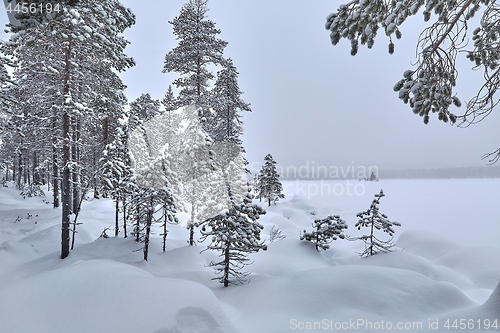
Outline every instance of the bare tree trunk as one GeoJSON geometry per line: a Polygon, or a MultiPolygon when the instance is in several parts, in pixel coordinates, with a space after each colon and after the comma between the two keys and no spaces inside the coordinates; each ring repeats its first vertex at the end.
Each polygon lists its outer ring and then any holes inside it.
{"type": "Polygon", "coordinates": [[[13,172],[12,170],[13,175],[12,180],[13,181],[15,182],[17,178],[17,173],[16,160],[14,156],[13,161],[12,168],[13,172]]]}
{"type": "Polygon", "coordinates": [[[115,202],[115,236],[118,236],[119,232],[119,199],[120,198],[116,197],[115,202]]]}
{"type": "Polygon", "coordinates": [[[52,122],[53,129],[52,138],[52,160],[53,194],[53,208],[58,208],[60,204],[59,199],[60,194],[59,191],[59,169],[58,164],[57,141],[57,131],[56,133],[57,124],[56,111],[54,111],[52,122]]]}
{"type": "Polygon", "coordinates": [[[71,202],[70,171],[70,151],[69,128],[70,116],[65,109],[63,116],[63,135],[62,164],[63,168],[61,189],[62,191],[62,233],[61,237],[62,241],[61,254],[61,259],[65,258],[69,255],[70,233],[69,235],[71,207],[70,206],[71,202]]]}
{"type": "Polygon", "coordinates": [[[150,232],[152,223],[154,207],[153,209],[153,200],[154,200],[151,196],[149,204],[148,205],[148,209],[146,221],[145,235],[144,248],[144,260],[146,261],[148,260],[149,244],[150,232]]]}
{"type": "Polygon", "coordinates": [[[164,208],[164,217],[163,232],[163,236],[162,234],[163,239],[162,248],[162,252],[165,252],[166,250],[166,241],[168,232],[167,227],[167,215],[166,208],[164,208]]]}
{"type": "Polygon", "coordinates": [[[27,153],[23,154],[23,162],[24,178],[24,182],[25,186],[26,184],[30,185],[31,183],[30,179],[29,166],[30,166],[29,161],[28,153],[26,152],[27,153]]]}
{"type": "Polygon", "coordinates": [[[38,169],[38,159],[36,151],[33,151],[33,168],[32,172],[33,178],[33,184],[36,185],[40,185],[41,183],[40,175],[38,169]]]}
{"type": "Polygon", "coordinates": [[[195,212],[194,214],[195,207],[195,203],[193,203],[191,209],[191,219],[189,227],[189,246],[194,246],[194,218],[195,212]]]}
{"type": "Polygon", "coordinates": [[[75,214],[79,208],[80,199],[81,193],[81,178],[80,171],[81,173],[80,164],[80,149],[79,145],[80,133],[80,122],[78,118],[74,116],[73,130],[72,137],[73,143],[72,148],[71,157],[73,164],[72,175],[73,197],[72,210],[75,214]]]}
{"type": "Polygon", "coordinates": [[[227,246],[224,250],[224,272],[223,281],[224,287],[228,287],[229,285],[229,277],[230,261],[229,250],[230,246],[230,242],[228,242],[227,246]]]}
{"type": "Polygon", "coordinates": [[[139,242],[140,240],[140,234],[139,236],[140,230],[140,205],[137,205],[136,210],[136,228],[135,226],[136,232],[136,242],[139,242]]]}
{"type": "Polygon", "coordinates": [[[23,173],[23,166],[22,160],[21,153],[19,153],[18,160],[18,167],[17,184],[17,188],[21,189],[21,185],[23,173]]]}
{"type": "Polygon", "coordinates": [[[123,222],[124,238],[127,238],[127,229],[126,206],[126,200],[124,196],[123,198],[122,204],[123,210],[123,222]]]}
{"type": "Polygon", "coordinates": [[[109,118],[107,117],[105,117],[103,121],[103,147],[106,147],[109,143],[109,118]]]}
{"type": "MultiPolygon", "coordinates": [[[[61,244],[61,259],[65,258],[69,255],[70,247],[70,213],[71,215],[70,205],[72,201],[72,195],[70,187],[70,178],[71,174],[70,169],[70,126],[71,118],[65,105],[63,108],[63,115],[62,136],[63,140],[62,159],[63,172],[62,175],[62,221],[61,244]]],[[[63,84],[63,97],[66,99],[70,92],[70,71],[71,65],[70,61],[71,51],[71,39],[65,51],[65,66],[63,84]]]]}

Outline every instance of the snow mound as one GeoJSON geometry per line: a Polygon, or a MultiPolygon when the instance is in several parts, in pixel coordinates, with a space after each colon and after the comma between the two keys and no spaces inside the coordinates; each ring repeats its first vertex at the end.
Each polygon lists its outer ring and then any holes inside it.
{"type": "Polygon", "coordinates": [[[489,246],[480,246],[476,247],[470,247],[452,252],[442,256],[434,263],[441,265],[446,266],[454,270],[470,279],[474,283],[477,288],[485,288],[493,290],[497,284],[500,276],[500,266],[498,265],[500,257],[500,248],[489,246]]]}
{"type": "MultiPolygon", "coordinates": [[[[457,310],[438,316],[430,321],[435,321],[436,318],[442,328],[447,323],[451,324],[465,322],[467,326],[467,329],[461,331],[472,332],[496,332],[500,331],[500,282],[499,282],[487,302],[478,307],[457,310]]],[[[428,331],[425,333],[435,332],[435,331],[428,331]]]]}
{"type": "Polygon", "coordinates": [[[471,301],[456,287],[450,283],[434,281],[418,273],[402,269],[352,265],[341,265],[337,266],[308,270],[285,277],[277,277],[253,282],[244,288],[239,289],[228,295],[226,301],[239,300],[237,305],[243,316],[234,322],[242,332],[283,332],[290,329],[294,318],[304,321],[320,321],[326,318],[330,320],[343,322],[360,318],[375,320],[396,321],[426,318],[455,309],[471,307],[477,305],[471,301]],[[255,322],[255,317],[259,317],[259,323],[255,322]],[[245,327],[253,327],[247,331],[245,327]],[[251,316],[245,315],[252,312],[251,316]]]}
{"type": "Polygon", "coordinates": [[[482,310],[486,313],[486,312],[495,315],[495,318],[499,318],[500,320],[500,281],[499,281],[495,289],[486,303],[482,306],[482,310]]]}
{"type": "Polygon", "coordinates": [[[408,252],[432,261],[448,253],[464,248],[464,246],[451,240],[447,239],[441,235],[426,231],[420,230],[410,230],[402,233],[396,243],[398,247],[403,249],[408,252]]]}
{"type": "Polygon", "coordinates": [[[412,254],[406,251],[395,250],[389,253],[383,253],[371,256],[355,262],[355,264],[404,269],[421,274],[433,280],[450,282],[461,289],[469,289],[474,287],[470,280],[469,280],[448,267],[437,265],[421,257],[412,254]]]}
{"type": "Polygon", "coordinates": [[[256,261],[247,268],[254,273],[275,276],[286,275],[305,270],[319,268],[328,266],[328,264],[316,250],[312,244],[296,239],[285,238],[285,239],[268,244],[268,250],[264,252],[260,252],[252,255],[252,260],[256,261]]]}
{"type": "Polygon", "coordinates": [[[226,316],[213,293],[206,287],[200,284],[183,280],[156,277],[136,267],[109,260],[91,260],[76,262],[66,266],[29,277],[0,289],[0,321],[4,332],[40,333],[85,333],[104,332],[111,333],[164,332],[179,333],[183,332],[198,333],[207,332],[228,333],[237,331],[226,316]]]}

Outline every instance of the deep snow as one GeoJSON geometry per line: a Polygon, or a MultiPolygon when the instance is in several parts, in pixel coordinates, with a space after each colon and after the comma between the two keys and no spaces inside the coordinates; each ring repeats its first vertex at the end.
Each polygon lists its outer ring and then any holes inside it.
{"type": "Polygon", "coordinates": [[[173,333],[228,332],[255,333],[347,331],[360,332],[392,332],[396,331],[443,332],[445,323],[463,319],[471,328],[500,319],[500,288],[494,290],[500,279],[500,222],[496,213],[499,198],[500,179],[457,179],[453,180],[382,180],[378,182],[337,181],[283,182],[287,197],[275,206],[265,208],[267,213],[260,221],[265,227],[262,237],[267,238],[273,225],[277,225],[287,237],[269,244],[268,251],[250,255],[254,263],[247,268],[253,272],[247,284],[223,288],[214,278],[213,269],[205,266],[219,255],[208,251],[199,254],[207,244],[187,247],[188,230],[183,226],[170,226],[166,253],[161,253],[160,229],[155,232],[149,262],[142,261],[141,245],[130,238],[98,238],[103,229],[113,225],[113,206],[110,200],[92,200],[83,204],[75,247],[67,259],[59,260],[60,234],[60,212],[44,202],[51,196],[23,199],[13,187],[0,189],[0,332],[10,333],[117,332],[173,333]],[[317,252],[313,245],[299,240],[300,231],[311,229],[310,223],[315,219],[338,213],[349,225],[348,234],[355,236],[364,233],[354,229],[357,213],[367,209],[380,188],[386,193],[379,206],[381,211],[403,225],[396,228],[396,246],[393,252],[362,259],[356,254],[364,249],[362,242],[334,241],[328,251],[317,252]]]}

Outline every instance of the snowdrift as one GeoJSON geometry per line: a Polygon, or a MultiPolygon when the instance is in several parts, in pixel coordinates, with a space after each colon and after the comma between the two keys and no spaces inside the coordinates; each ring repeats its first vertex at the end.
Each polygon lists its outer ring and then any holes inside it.
{"type": "MultiPolygon", "coordinates": [[[[218,259],[220,254],[208,251],[201,253],[206,244],[193,247],[186,246],[188,232],[184,226],[170,226],[166,253],[161,252],[160,229],[155,226],[148,263],[142,260],[141,246],[131,237],[98,238],[104,229],[114,224],[113,202],[106,200],[95,200],[85,203],[80,217],[75,249],[66,260],[59,260],[60,234],[60,211],[53,209],[40,198],[22,199],[13,188],[0,188],[0,332],[17,333],[128,333],[223,333],[228,332],[261,333],[345,331],[366,332],[393,332],[397,330],[360,326],[353,330],[335,329],[335,325],[359,320],[375,323],[422,323],[421,329],[403,331],[427,332],[446,331],[443,325],[446,321],[463,318],[482,321],[500,319],[500,225],[481,222],[496,213],[486,205],[500,185],[500,180],[471,182],[465,179],[463,191],[474,194],[484,209],[480,210],[464,205],[461,212],[468,218],[461,222],[456,214],[454,228],[410,214],[402,202],[413,196],[425,201],[420,207],[432,206],[433,201],[456,201],[462,180],[455,180],[448,186],[440,186],[435,195],[427,189],[432,182],[383,181],[365,186],[383,187],[388,196],[380,209],[403,225],[396,232],[396,246],[392,252],[361,259],[358,255],[365,248],[361,242],[334,241],[327,251],[317,252],[312,244],[299,240],[300,231],[311,229],[311,221],[333,214],[340,214],[352,228],[356,213],[366,208],[373,194],[361,197],[304,196],[286,192],[287,199],[269,208],[260,221],[265,227],[262,237],[269,239],[271,227],[278,226],[287,238],[268,243],[268,250],[250,255],[253,264],[247,268],[252,272],[249,283],[225,288],[211,278],[215,277],[210,261],[218,259]],[[475,227],[489,236],[480,241],[467,233],[471,212],[467,207],[477,213],[475,227]],[[439,330],[429,328],[429,323],[440,322],[439,330]],[[446,188],[455,193],[446,196],[446,188]],[[435,228],[425,228],[432,223],[435,228]]],[[[490,327],[489,332],[499,330],[490,327]]],[[[348,229],[353,234],[359,231],[348,229]]]]}

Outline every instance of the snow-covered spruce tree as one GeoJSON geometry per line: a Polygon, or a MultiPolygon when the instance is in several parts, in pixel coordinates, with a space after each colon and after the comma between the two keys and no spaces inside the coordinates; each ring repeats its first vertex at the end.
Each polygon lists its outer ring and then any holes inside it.
{"type": "Polygon", "coordinates": [[[175,96],[171,85],[169,85],[168,89],[164,97],[160,103],[164,106],[164,110],[167,112],[171,112],[177,109],[178,103],[175,96]]]}
{"type": "Polygon", "coordinates": [[[138,116],[140,120],[146,121],[151,119],[160,113],[160,105],[161,105],[159,100],[154,100],[149,93],[142,93],[137,99],[130,103],[130,112],[138,116]]]}
{"type": "Polygon", "coordinates": [[[390,221],[385,214],[380,213],[378,206],[381,198],[385,196],[382,189],[380,193],[375,195],[375,198],[368,210],[357,214],[359,219],[355,226],[359,231],[362,227],[366,227],[370,228],[370,234],[354,238],[350,238],[350,240],[363,240],[365,243],[365,251],[360,254],[362,256],[370,256],[382,251],[387,252],[394,246],[393,242],[394,226],[401,226],[400,222],[390,221]],[[375,229],[383,231],[391,236],[390,240],[382,241],[374,235],[375,229]]]}
{"type": "Polygon", "coordinates": [[[252,204],[253,195],[251,193],[249,187],[248,194],[240,205],[236,203],[232,199],[230,184],[228,184],[227,188],[229,197],[231,198],[231,208],[224,212],[208,219],[201,223],[201,241],[211,238],[211,244],[203,251],[210,250],[219,251],[222,259],[218,262],[211,262],[209,266],[214,267],[215,271],[219,276],[213,279],[218,281],[227,287],[231,284],[243,283],[250,272],[242,271],[245,266],[250,264],[246,254],[258,252],[260,250],[267,250],[267,246],[260,239],[260,234],[263,227],[257,220],[266,212],[260,206],[252,204]]]}
{"type": "Polygon", "coordinates": [[[237,79],[239,74],[230,57],[217,74],[217,79],[212,94],[212,107],[215,112],[213,122],[213,140],[216,142],[229,142],[239,146],[244,151],[240,137],[243,133],[241,113],[243,111],[251,112],[250,105],[241,99],[242,92],[240,91],[237,79]]]}
{"type": "Polygon", "coordinates": [[[125,55],[123,51],[128,42],[123,37],[124,30],[134,24],[134,15],[115,0],[108,0],[96,2],[88,0],[60,1],[60,11],[50,13],[27,13],[19,17],[21,26],[11,26],[12,35],[8,44],[8,54],[19,60],[19,70],[13,74],[37,83],[28,96],[38,99],[40,106],[47,106],[45,117],[53,120],[53,147],[61,146],[61,151],[54,151],[54,171],[59,171],[56,165],[60,158],[62,179],[61,184],[62,196],[62,235],[61,258],[67,257],[69,253],[70,235],[69,225],[72,209],[75,181],[72,173],[76,170],[81,171],[79,154],[74,152],[78,144],[76,133],[82,118],[94,115],[89,105],[95,100],[94,91],[100,91],[95,85],[107,81],[99,77],[100,73],[93,70],[96,64],[101,64],[114,71],[122,71],[133,65],[133,60],[125,55]]]}
{"type": "Polygon", "coordinates": [[[338,238],[345,239],[345,235],[343,234],[343,230],[348,228],[348,227],[345,221],[341,219],[337,214],[333,216],[329,216],[323,219],[318,219],[313,222],[312,226],[315,230],[311,232],[304,231],[300,236],[300,240],[305,240],[314,243],[317,251],[329,249],[329,244],[338,238]]]}
{"type": "MultiPolygon", "coordinates": [[[[500,22],[498,14],[500,4],[496,1],[448,1],[444,0],[424,1],[420,0],[374,1],[365,1],[355,0],[339,6],[336,12],[329,15],[325,26],[330,32],[330,38],[333,45],[337,45],[343,37],[351,41],[351,54],[356,55],[360,43],[371,49],[380,27],[389,38],[389,53],[393,53],[395,48],[393,40],[394,35],[398,39],[402,38],[401,26],[410,17],[421,11],[425,21],[430,23],[419,36],[417,43],[417,60],[413,68],[404,72],[403,77],[394,87],[394,91],[398,93],[401,100],[410,106],[414,114],[421,116],[425,124],[429,123],[431,113],[437,114],[437,118],[444,122],[459,123],[459,126],[468,126],[481,121],[493,111],[499,100],[497,95],[500,79],[500,57],[498,43],[500,32],[500,22]],[[466,104],[467,109],[463,115],[457,116],[449,108],[453,106],[460,107],[462,103],[456,95],[458,72],[456,63],[458,54],[464,54],[473,64],[475,69],[482,69],[484,80],[476,96],[472,97],[466,104]],[[473,18],[479,13],[480,19],[473,18]]],[[[483,158],[491,158],[490,162],[496,162],[500,157],[500,149],[490,154],[486,154],[483,158]]]]}
{"type": "Polygon", "coordinates": [[[264,199],[268,201],[269,206],[273,203],[275,204],[280,198],[284,198],[283,190],[281,182],[279,180],[279,176],[280,176],[277,172],[275,164],[276,164],[271,154],[269,154],[264,157],[265,163],[259,172],[257,176],[256,187],[257,196],[260,200],[264,199]]]}
{"type": "Polygon", "coordinates": [[[169,22],[173,27],[173,32],[179,44],[169,52],[165,57],[163,72],[175,72],[181,76],[172,83],[179,88],[178,104],[184,106],[194,104],[201,109],[202,116],[207,121],[202,123],[207,131],[211,136],[211,114],[209,110],[209,101],[210,97],[209,90],[210,81],[214,79],[214,75],[208,68],[212,65],[219,65],[224,64],[223,51],[228,43],[216,37],[221,31],[215,28],[215,23],[207,18],[207,6],[208,0],[191,0],[182,7],[179,15],[169,22]]]}

